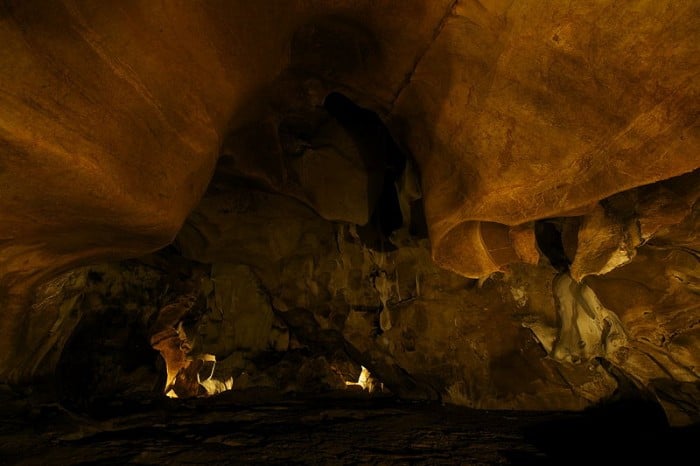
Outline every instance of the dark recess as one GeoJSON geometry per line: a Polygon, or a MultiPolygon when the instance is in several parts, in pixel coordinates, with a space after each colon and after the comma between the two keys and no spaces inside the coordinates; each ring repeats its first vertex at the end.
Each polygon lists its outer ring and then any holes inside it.
{"type": "Polygon", "coordinates": [[[77,411],[90,411],[93,404],[105,399],[111,399],[130,390],[134,391],[155,392],[162,384],[158,377],[163,371],[159,370],[159,355],[151,347],[144,327],[132,316],[118,308],[111,307],[98,312],[89,314],[84,317],[65,346],[57,366],[55,379],[58,397],[63,405],[77,411]]]}
{"type": "Polygon", "coordinates": [[[562,240],[561,225],[553,220],[540,220],[535,222],[535,232],[537,245],[539,249],[547,258],[552,266],[560,272],[567,272],[571,264],[570,260],[566,255],[562,240]]]}
{"type": "Polygon", "coordinates": [[[384,250],[393,250],[394,248],[388,240],[391,233],[402,226],[403,220],[395,183],[404,171],[406,164],[406,156],[392,138],[390,132],[375,112],[359,107],[344,95],[335,92],[328,95],[324,101],[324,107],[331,116],[352,135],[363,155],[367,171],[384,173],[377,202],[372,210],[369,224],[357,230],[367,247],[384,250]]]}

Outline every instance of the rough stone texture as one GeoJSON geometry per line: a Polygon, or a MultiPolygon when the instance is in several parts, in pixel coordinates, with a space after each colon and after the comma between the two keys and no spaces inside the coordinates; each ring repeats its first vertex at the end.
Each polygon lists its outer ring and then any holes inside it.
{"type": "Polygon", "coordinates": [[[489,221],[512,225],[544,217],[558,216],[621,191],[693,170],[699,164],[697,114],[699,102],[697,80],[693,78],[698,66],[698,45],[678,39],[697,35],[698,5],[689,2],[672,6],[663,2],[637,2],[623,6],[613,2],[596,2],[583,5],[554,2],[456,2],[396,102],[394,111],[407,119],[406,143],[421,166],[434,257],[440,264],[470,276],[483,276],[495,267],[473,266],[466,260],[484,247],[474,240],[472,221],[489,221]]]}
{"type": "Polygon", "coordinates": [[[174,241],[183,257],[213,266],[200,300],[158,328],[144,327],[149,338],[166,331],[162,352],[187,362],[176,323],[190,336],[203,330],[194,350],[224,358],[218,368],[249,384],[285,388],[336,386],[365,366],[394,392],[410,398],[437,398],[476,407],[580,408],[630,386],[660,401],[674,424],[698,421],[698,403],[698,258],[699,114],[700,6],[695,2],[430,1],[277,2],[274,7],[254,2],[157,3],[147,2],[95,3],[67,0],[56,3],[5,1],[0,12],[0,380],[18,382],[50,376],[80,319],[97,324],[108,299],[147,307],[151,316],[193,292],[186,278],[197,267],[171,256],[137,301],[130,297],[143,278],[120,265],[107,283],[122,283],[130,291],[116,292],[86,280],[85,271],[63,273],[85,264],[142,256],[174,241]],[[560,245],[535,246],[543,218],[561,235],[560,245]],[[196,325],[219,314],[217,338],[196,325]],[[346,109],[333,92],[340,92],[363,108],[346,109]],[[400,220],[389,215],[393,200],[400,206],[400,220]],[[178,283],[167,295],[164,283],[178,283]]]}
{"type": "Polygon", "coordinates": [[[3,402],[0,408],[0,453],[5,461],[18,465],[62,465],[71,463],[114,464],[197,464],[263,463],[274,465],[301,464],[393,464],[398,465],[473,464],[477,465],[568,464],[593,464],[601,458],[617,463],[658,463],[685,464],[695,453],[699,427],[668,428],[652,405],[641,403],[610,407],[585,413],[549,413],[485,411],[435,404],[397,402],[391,399],[341,398],[333,396],[281,400],[253,390],[246,393],[228,393],[216,398],[189,400],[176,400],[139,398],[103,405],[92,419],[77,417],[55,405],[19,403],[0,392],[3,402]],[[581,447],[581,439],[591,432],[600,434],[581,447]]]}
{"type": "MultiPolygon", "coordinates": [[[[244,212],[217,210],[242,195],[232,180],[227,191],[214,184],[215,197],[206,196],[175,243],[190,254],[189,258],[227,264],[250,256],[250,251],[266,251],[266,256],[257,255],[256,270],[276,312],[302,344],[320,344],[327,358],[340,350],[375,374],[391,390],[404,397],[439,399],[468,406],[496,408],[579,408],[625,389],[607,363],[613,363],[641,391],[652,390],[656,379],[696,384],[697,353],[695,340],[680,339],[689,344],[670,347],[657,337],[649,346],[649,333],[670,326],[673,333],[694,335],[698,314],[697,299],[692,277],[697,275],[694,255],[674,246],[652,246],[659,239],[650,237],[629,264],[599,277],[592,276],[579,284],[542,261],[539,265],[518,264],[480,284],[434,266],[426,240],[416,239],[402,229],[392,235],[401,247],[390,253],[366,248],[353,226],[309,221],[303,223],[305,230],[283,237],[260,211],[273,212],[296,202],[280,196],[268,197],[268,201],[244,212]],[[675,316],[662,324],[629,319],[632,303],[641,299],[633,284],[637,280],[651,287],[651,277],[657,277],[659,291],[675,316]],[[192,230],[205,231],[197,225],[206,216],[207,237],[203,248],[195,251],[186,247],[192,230]],[[238,236],[248,229],[259,234],[234,248],[220,247],[230,239],[228,231],[238,225],[238,236]],[[630,281],[630,285],[608,285],[616,277],[630,281]],[[650,254],[663,257],[652,265],[644,261],[650,254]],[[667,283],[671,277],[684,277],[678,286],[667,283]],[[638,277],[636,270],[645,271],[648,277],[638,277]],[[295,251],[283,257],[278,250],[295,251]],[[221,212],[215,218],[203,212],[221,212]],[[299,237],[307,238],[308,243],[299,243],[299,237]],[[326,331],[326,337],[312,336],[326,331]]],[[[626,210],[626,218],[614,217],[623,206],[622,197],[636,199],[653,188],[646,188],[603,200],[613,224],[644,217],[645,204],[626,210]]],[[[580,241],[572,246],[577,257],[594,257],[601,243],[580,241]]],[[[643,311],[652,316],[668,314],[657,298],[649,301],[643,311]]],[[[696,174],[665,183],[680,187],[696,186],[696,174]]],[[[586,235],[588,218],[599,218],[600,207],[578,222],[580,235],[586,235]]],[[[674,419],[680,423],[689,422],[695,415],[691,412],[674,419]]],[[[248,377],[261,369],[248,364],[248,377]]],[[[263,194],[253,190],[249,196],[256,199],[263,194]]],[[[257,318],[263,323],[265,313],[260,311],[257,318]]],[[[678,227],[686,220],[676,215],[678,227]]],[[[683,244],[681,232],[673,238],[683,244]]],[[[252,294],[258,285],[246,287],[252,294]]],[[[257,323],[246,326],[254,331],[257,323]]]]}
{"type": "Polygon", "coordinates": [[[98,398],[113,396],[120,393],[150,392],[159,387],[162,368],[156,364],[157,353],[150,347],[149,336],[155,332],[150,328],[158,319],[159,307],[178,298],[183,292],[157,268],[134,262],[127,262],[120,264],[95,266],[73,270],[39,287],[35,295],[35,303],[28,318],[30,341],[37,341],[35,348],[29,347],[18,363],[31,364],[34,377],[41,382],[38,391],[55,390],[56,395],[71,406],[84,407],[98,398]]]}

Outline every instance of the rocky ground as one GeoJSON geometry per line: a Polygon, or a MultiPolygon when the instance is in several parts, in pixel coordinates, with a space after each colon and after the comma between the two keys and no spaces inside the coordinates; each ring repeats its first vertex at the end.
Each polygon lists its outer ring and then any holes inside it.
{"type": "Polygon", "coordinates": [[[329,395],[308,399],[299,397],[280,399],[258,392],[230,393],[207,399],[175,400],[148,397],[98,403],[82,414],[72,413],[57,405],[45,405],[17,400],[4,402],[0,419],[0,464],[36,465],[99,464],[499,464],[569,464],[620,461],[627,464],[638,461],[658,460],[668,464],[692,464],[690,453],[700,428],[669,429],[660,421],[662,415],[643,403],[610,406],[583,413],[491,411],[479,411],[451,406],[399,402],[391,398],[329,395]]]}

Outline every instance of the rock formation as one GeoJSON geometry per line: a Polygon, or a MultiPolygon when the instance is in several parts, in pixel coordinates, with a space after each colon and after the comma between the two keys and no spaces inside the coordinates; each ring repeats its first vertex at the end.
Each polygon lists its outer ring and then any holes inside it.
{"type": "Polygon", "coordinates": [[[659,402],[674,425],[700,419],[700,203],[700,146],[699,115],[700,7],[696,2],[425,1],[331,1],[163,3],[6,1],[0,11],[0,383],[41,385],[73,401],[139,389],[195,395],[232,388],[266,387],[283,392],[342,389],[369,370],[376,382],[402,398],[432,399],[481,408],[580,409],[615,396],[642,396],[659,402]]]}

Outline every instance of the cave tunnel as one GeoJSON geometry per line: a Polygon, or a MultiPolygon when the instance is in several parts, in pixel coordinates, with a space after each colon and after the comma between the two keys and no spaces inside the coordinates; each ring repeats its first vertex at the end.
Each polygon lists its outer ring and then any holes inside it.
{"type": "Polygon", "coordinates": [[[635,2],[611,6],[546,4],[532,0],[510,2],[384,1],[316,2],[97,3],[32,1],[0,3],[0,258],[0,464],[589,464],[602,461],[684,463],[695,454],[700,425],[700,242],[700,140],[695,129],[700,108],[696,97],[698,11],[691,3],[635,2]]]}

